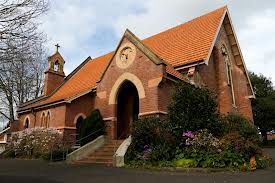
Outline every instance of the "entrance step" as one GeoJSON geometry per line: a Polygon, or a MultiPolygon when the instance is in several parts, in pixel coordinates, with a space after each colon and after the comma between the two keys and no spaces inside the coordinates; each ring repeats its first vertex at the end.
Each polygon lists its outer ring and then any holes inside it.
{"type": "Polygon", "coordinates": [[[113,156],[117,149],[121,144],[124,140],[109,140],[106,144],[94,151],[94,152],[90,154],[86,157],[80,160],[74,162],[77,164],[99,164],[108,166],[112,166],[113,164],[113,156]]]}

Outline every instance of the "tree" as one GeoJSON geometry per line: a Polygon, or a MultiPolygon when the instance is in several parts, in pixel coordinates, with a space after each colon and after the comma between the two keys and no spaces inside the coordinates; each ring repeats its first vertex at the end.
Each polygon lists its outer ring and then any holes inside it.
{"type": "Polygon", "coordinates": [[[3,0],[0,4],[0,84],[0,118],[4,118],[8,121],[14,121],[15,108],[22,103],[32,98],[38,97],[41,93],[42,88],[43,73],[47,62],[46,60],[46,51],[43,45],[45,41],[45,37],[38,29],[37,17],[47,11],[48,7],[48,0],[3,0]]]}
{"type": "Polygon", "coordinates": [[[273,86],[272,81],[264,76],[262,74],[258,75],[252,72],[251,71],[250,76],[251,81],[255,94],[256,98],[252,102],[252,108],[253,112],[254,124],[259,127],[259,129],[263,137],[264,141],[267,141],[267,133],[275,128],[275,92],[273,86]]]}
{"type": "Polygon", "coordinates": [[[43,79],[43,73],[45,69],[47,61],[46,60],[46,51],[41,43],[30,43],[26,43],[22,46],[17,46],[17,49],[13,49],[7,50],[0,55],[1,62],[0,75],[0,101],[1,105],[0,110],[0,114],[5,117],[9,121],[13,121],[14,119],[15,108],[21,104],[33,98],[37,98],[42,92],[43,87],[42,83],[43,79]]]}
{"type": "Polygon", "coordinates": [[[82,121],[80,128],[80,135],[79,133],[80,145],[82,146],[90,142],[95,139],[99,136],[104,134],[104,124],[103,119],[99,110],[97,109],[93,111],[92,111],[90,115],[82,121]]]}
{"type": "Polygon", "coordinates": [[[212,134],[218,135],[221,133],[221,129],[219,126],[219,114],[217,111],[217,103],[215,98],[213,94],[206,88],[200,88],[185,82],[181,81],[176,84],[173,95],[172,100],[168,108],[168,113],[169,121],[172,123],[176,137],[181,137],[182,133],[188,130],[195,131],[206,128],[210,130],[212,134]]]}
{"type": "Polygon", "coordinates": [[[23,39],[28,40],[33,39],[31,40],[36,40],[36,39],[40,40],[40,35],[37,31],[37,27],[38,23],[35,20],[38,16],[44,13],[48,10],[49,5],[47,0],[1,0],[0,5],[0,50],[3,51],[9,49],[14,49],[14,44],[11,48],[11,42],[16,43],[23,39]]]}
{"type": "Polygon", "coordinates": [[[271,96],[274,94],[274,90],[272,81],[268,78],[267,78],[263,75],[262,74],[258,75],[253,72],[250,72],[249,74],[252,84],[253,89],[256,97],[259,98],[263,98],[271,96]]]}

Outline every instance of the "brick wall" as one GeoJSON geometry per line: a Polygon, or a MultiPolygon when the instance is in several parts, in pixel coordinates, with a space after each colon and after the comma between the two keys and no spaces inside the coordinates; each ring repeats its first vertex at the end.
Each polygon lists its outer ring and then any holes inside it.
{"type": "Polygon", "coordinates": [[[47,71],[45,74],[45,79],[44,84],[45,82],[44,91],[44,95],[47,96],[52,93],[55,89],[61,85],[64,80],[64,77],[66,77],[62,74],[55,73],[54,71],[47,71]]]}
{"type": "MultiPolygon", "coordinates": [[[[137,48],[136,49],[136,56],[134,62],[128,67],[124,69],[117,66],[115,61],[116,57],[113,58],[110,65],[103,78],[100,82],[97,87],[97,95],[95,103],[95,108],[99,108],[103,116],[106,120],[106,122],[109,126],[107,132],[112,138],[115,138],[116,124],[116,104],[109,104],[109,99],[112,88],[114,84],[121,75],[127,72],[135,75],[141,81],[145,91],[145,98],[139,98],[139,114],[145,114],[154,111],[159,111],[158,100],[159,99],[158,94],[159,86],[149,86],[148,81],[158,78],[162,78],[164,74],[165,70],[165,66],[161,64],[157,65],[150,60],[146,55],[137,48]],[[100,93],[104,93],[104,96],[101,96],[100,93]]],[[[125,37],[122,42],[122,45],[129,42],[125,37]]]]}
{"type": "Polygon", "coordinates": [[[158,101],[159,111],[167,112],[167,108],[172,98],[173,92],[173,90],[174,82],[170,80],[166,79],[159,87],[158,92],[158,101]]]}
{"type": "Polygon", "coordinates": [[[80,116],[78,115],[83,115],[86,117],[94,110],[95,98],[95,94],[90,94],[92,93],[85,95],[73,101],[69,104],[66,105],[66,119],[65,126],[67,127],[71,127],[75,128],[76,126],[75,122],[76,122],[77,119],[76,118],[80,116]]]}
{"type": "Polygon", "coordinates": [[[228,37],[223,26],[222,26],[217,38],[214,49],[211,55],[208,65],[201,65],[196,68],[199,73],[202,81],[204,85],[208,87],[217,94],[218,104],[218,108],[221,113],[225,114],[238,111],[239,112],[246,117],[251,120],[253,120],[252,110],[251,106],[251,102],[249,98],[249,93],[248,82],[245,74],[242,68],[237,65],[235,60],[233,54],[229,41],[228,37]],[[222,54],[221,49],[222,43],[226,46],[230,60],[232,64],[232,76],[236,106],[234,108],[232,101],[232,95],[231,88],[227,82],[226,63],[222,54]]]}
{"type": "Polygon", "coordinates": [[[44,110],[35,111],[32,113],[27,113],[18,116],[19,120],[19,130],[23,130],[24,128],[24,123],[26,118],[28,117],[29,119],[29,128],[40,127],[42,126],[41,122],[42,118],[42,114],[44,111],[45,115],[49,112],[50,114],[50,118],[49,123],[48,123],[50,128],[60,128],[64,127],[65,117],[66,111],[66,107],[63,103],[63,105],[51,106],[53,107],[42,109],[44,110]]]}

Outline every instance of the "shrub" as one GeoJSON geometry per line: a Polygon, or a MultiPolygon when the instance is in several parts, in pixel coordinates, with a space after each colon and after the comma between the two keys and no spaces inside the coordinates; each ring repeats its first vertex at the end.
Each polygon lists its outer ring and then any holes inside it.
{"type": "Polygon", "coordinates": [[[157,161],[165,159],[166,160],[173,158],[173,152],[172,148],[174,147],[174,139],[171,134],[171,128],[166,120],[161,120],[160,118],[156,118],[152,117],[153,118],[148,118],[140,119],[133,123],[132,138],[132,142],[127,152],[126,157],[127,160],[140,160],[157,161]]]}
{"type": "Polygon", "coordinates": [[[195,161],[193,160],[195,159],[187,159],[183,158],[176,161],[176,166],[179,167],[195,167],[196,165],[195,161]]]}
{"type": "Polygon", "coordinates": [[[257,169],[261,169],[266,168],[272,165],[272,160],[269,156],[265,155],[261,156],[262,155],[256,155],[256,160],[257,164],[256,167],[257,169]]]}
{"type": "Polygon", "coordinates": [[[231,132],[235,132],[239,133],[242,138],[250,141],[257,144],[260,142],[260,137],[256,128],[251,122],[244,117],[238,114],[234,114],[232,113],[225,117],[225,124],[227,133],[231,132]]]}
{"type": "Polygon", "coordinates": [[[188,83],[182,81],[176,84],[173,95],[172,100],[168,108],[168,112],[169,120],[173,126],[173,131],[176,137],[179,138],[181,137],[183,131],[197,131],[201,129],[209,129],[213,134],[218,135],[222,132],[222,127],[219,120],[219,115],[217,112],[217,104],[215,99],[208,89],[196,87],[188,83]]]}
{"type": "Polygon", "coordinates": [[[10,155],[15,157],[34,158],[38,158],[43,154],[49,152],[53,149],[59,149],[62,145],[62,133],[55,129],[49,128],[32,128],[30,129],[26,129],[22,131],[12,133],[11,138],[11,143],[7,146],[7,150],[6,150],[10,155]]]}
{"type": "Polygon", "coordinates": [[[97,138],[99,136],[104,134],[104,123],[101,115],[99,110],[98,109],[91,112],[91,113],[88,117],[84,119],[81,126],[80,131],[79,139],[83,139],[79,141],[81,146],[86,144],[97,138]]]}
{"type": "MultiPolygon", "coordinates": [[[[245,159],[244,155],[241,153],[230,146],[226,146],[226,148],[223,148],[223,141],[221,141],[217,138],[212,135],[208,130],[204,129],[194,133],[188,132],[183,133],[183,136],[186,137],[184,144],[186,146],[182,148],[178,148],[176,158],[176,160],[190,159],[194,160],[193,166],[198,167],[224,168],[225,167],[238,168],[244,164],[249,158],[245,159]]],[[[230,139],[224,144],[229,145],[226,143],[231,143],[230,139]]],[[[238,141],[235,142],[238,143],[238,141]]]]}
{"type": "Polygon", "coordinates": [[[228,167],[235,168],[239,168],[244,165],[245,162],[246,164],[246,159],[244,158],[242,154],[234,152],[229,149],[222,151],[224,150],[218,149],[208,149],[208,150],[201,148],[194,148],[186,147],[182,149],[181,149],[176,156],[176,161],[185,159],[192,160],[192,167],[200,167],[207,168],[205,167],[212,168],[223,168],[228,167]]]}

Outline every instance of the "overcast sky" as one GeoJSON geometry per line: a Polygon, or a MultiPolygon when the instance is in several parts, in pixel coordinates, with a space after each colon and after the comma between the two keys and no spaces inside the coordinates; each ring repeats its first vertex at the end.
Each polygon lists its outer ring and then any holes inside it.
{"type": "Polygon", "coordinates": [[[65,68],[66,75],[68,74],[90,55],[93,58],[113,50],[117,46],[118,42],[127,27],[135,34],[142,39],[155,34],[209,12],[226,5],[228,6],[233,23],[244,57],[248,69],[257,73],[261,73],[272,78],[273,84],[275,81],[275,0],[269,0],[262,1],[252,0],[168,0],[129,0],[125,1],[117,0],[110,0],[106,1],[98,0],[52,0],[50,10],[47,14],[41,18],[41,28],[47,35],[49,40],[47,44],[50,54],[54,52],[54,45],[58,42],[61,46],[60,51],[66,61],[65,68]]]}

